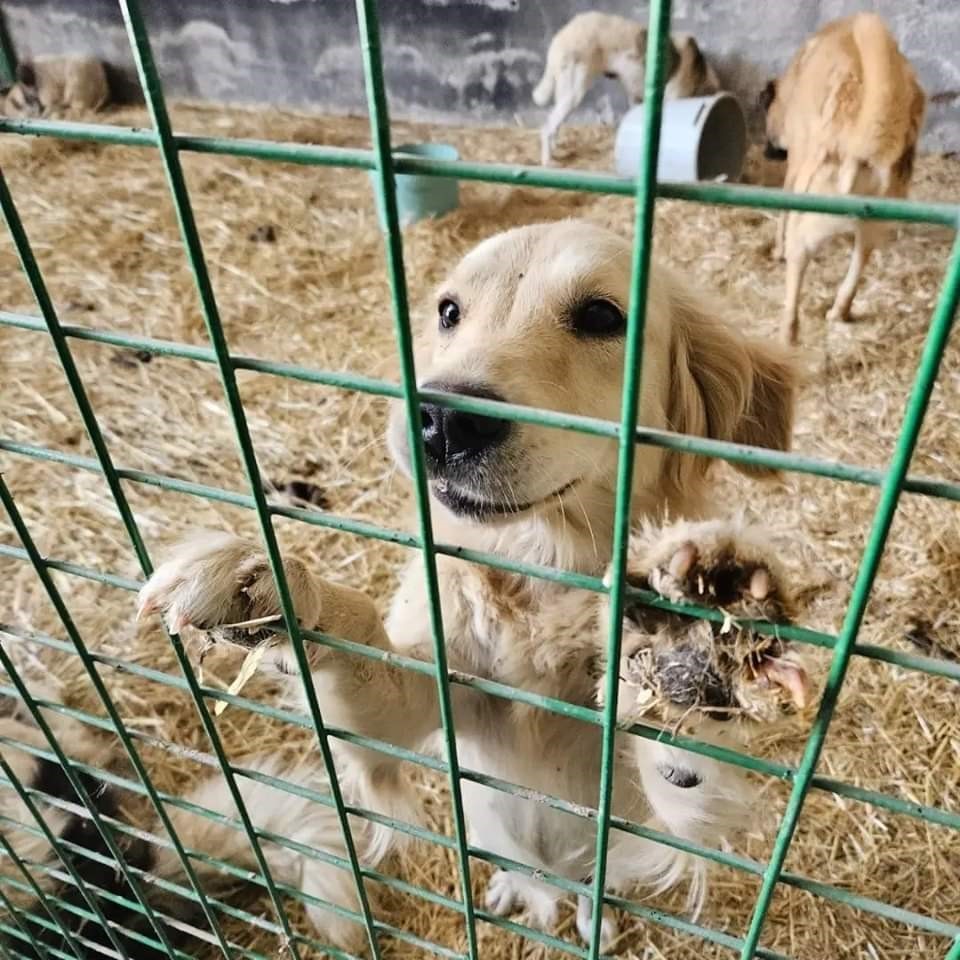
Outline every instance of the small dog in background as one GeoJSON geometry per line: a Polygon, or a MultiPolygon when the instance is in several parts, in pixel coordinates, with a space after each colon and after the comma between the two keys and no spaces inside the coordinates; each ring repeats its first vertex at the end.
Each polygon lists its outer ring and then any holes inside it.
{"type": "MultiPolygon", "coordinates": [[[[623,17],[596,12],[587,12],[574,17],[554,36],[549,48],[544,76],[533,92],[533,101],[540,106],[545,106],[553,99],[554,106],[541,132],[543,165],[551,162],[554,141],[560,126],[581,102],[597,78],[602,75],[620,80],[631,103],[643,101],[648,30],[643,25],[623,17]]],[[[694,38],[687,35],[672,34],[664,98],[671,99],[709,94],[719,90],[719,81],[713,69],[706,61],[694,38]]]]}
{"type": "Polygon", "coordinates": [[[110,89],[104,64],[95,58],[78,56],[40,58],[22,61],[17,67],[15,84],[8,90],[0,103],[0,113],[7,116],[27,118],[65,116],[102,110],[110,100],[110,89]]]}
{"type": "MultiPolygon", "coordinates": [[[[787,157],[785,188],[799,192],[872,195],[891,197],[905,197],[911,179],[916,146],[923,121],[926,98],[912,68],[881,18],[869,12],[831,22],[805,43],[780,79],[769,83],[760,98],[766,114],[767,157],[787,157]]],[[[808,262],[823,241],[840,232],[854,232],[854,246],[850,266],[826,318],[846,320],[863,270],[871,251],[884,242],[889,228],[885,224],[813,213],[786,212],[780,220],[775,256],[787,260],[786,292],[782,336],[791,345],[799,340],[799,291],[808,262]]]]}

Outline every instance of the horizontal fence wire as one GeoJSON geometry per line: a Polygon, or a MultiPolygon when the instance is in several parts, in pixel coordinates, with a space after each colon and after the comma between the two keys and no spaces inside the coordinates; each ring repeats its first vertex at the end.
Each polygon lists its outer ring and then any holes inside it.
{"type": "MultiPolygon", "coordinates": [[[[876,487],[882,484],[884,473],[876,469],[760,447],[638,426],[633,433],[636,442],[734,463],[757,466],[876,487]]],[[[619,424],[600,419],[432,390],[420,390],[421,400],[450,409],[615,439],[619,433],[619,424]]],[[[230,359],[235,370],[245,370],[394,399],[402,396],[401,388],[396,384],[352,373],[324,370],[260,358],[232,355],[230,359]]],[[[106,331],[82,326],[60,325],[65,337],[145,351],[153,355],[170,356],[207,363],[217,363],[213,350],[114,331],[106,331]]],[[[912,476],[905,479],[903,491],[960,502],[960,483],[938,479],[912,476]]],[[[0,311],[0,326],[43,332],[47,328],[39,318],[0,311]]]]}
{"type": "MultiPolygon", "coordinates": [[[[792,781],[796,771],[790,767],[725,748],[678,736],[666,731],[637,724],[617,724],[621,732],[639,736],[703,755],[779,780],[792,781]]],[[[955,830],[960,830],[960,814],[822,777],[815,777],[812,786],[816,789],[955,830]]],[[[550,703],[536,702],[528,692],[466,675],[451,674],[449,682],[473,687],[493,696],[526,703],[586,722],[601,723],[601,713],[561,701],[550,703]]],[[[283,722],[309,729],[310,719],[302,714],[264,704],[215,688],[201,687],[201,695],[283,722]]],[[[330,735],[439,772],[448,772],[445,761],[332,727],[327,731],[330,735]]],[[[115,656],[93,654],[92,658],[119,671],[127,672],[182,691],[190,691],[183,680],[115,656]]],[[[70,646],[53,638],[0,623],[0,632],[63,652],[70,652],[70,646]]],[[[368,648],[309,631],[306,639],[360,656],[370,656],[368,648]]],[[[430,664],[396,656],[389,661],[402,669],[430,672],[430,664]]],[[[483,779],[496,789],[503,789],[502,782],[468,770],[463,775],[467,778],[483,779]]],[[[49,705],[86,722],[101,723],[71,708],[49,705]]],[[[682,841],[648,830],[649,836],[683,848],[682,841]]],[[[576,815],[588,815],[589,807],[570,804],[564,807],[576,815]]],[[[616,818],[613,825],[628,831],[639,826],[616,818]]],[[[690,843],[687,848],[707,857],[709,850],[690,843]]],[[[138,733],[136,738],[156,744],[156,739],[138,733]]],[[[391,820],[388,825],[406,829],[403,825],[391,820]]],[[[278,780],[276,785],[282,790],[286,781],[278,780]]],[[[349,807],[347,811],[354,815],[359,808],[349,807]]],[[[737,865],[731,858],[729,865],[737,865]]]]}
{"type": "MultiPolygon", "coordinates": [[[[957,205],[875,197],[802,194],[774,188],[716,183],[687,183],[660,181],[655,190],[659,198],[711,204],[775,210],[790,210],[828,213],[862,218],[938,225],[955,229],[960,221],[957,205]]],[[[555,170],[541,167],[414,158],[397,154],[391,164],[397,174],[419,174],[508,185],[633,197],[636,190],[633,179],[585,171],[555,170]]],[[[180,151],[310,165],[373,170],[376,166],[375,152],[368,150],[239,138],[222,138],[175,133],[171,142],[180,151]]],[[[0,132],[124,146],[156,148],[158,142],[152,131],[104,124],[0,118],[0,132]]]]}
{"type": "MultiPolygon", "coordinates": [[[[546,579],[593,592],[606,593],[610,589],[600,578],[548,566],[519,563],[497,555],[437,542],[434,546],[437,553],[539,579],[546,579]]],[[[411,548],[419,548],[419,538],[400,529],[392,529],[319,510],[267,503],[270,514],[345,532],[364,538],[373,538],[411,548]]],[[[255,509],[253,498],[240,493],[150,472],[119,467],[115,470],[121,479],[248,509],[255,509]]],[[[854,651],[857,656],[920,672],[960,680],[960,663],[946,659],[913,654],[874,644],[856,643],[854,651]]],[[[742,624],[762,634],[775,635],[794,642],[830,649],[836,645],[836,635],[797,625],[744,620],[742,624]]],[[[102,469],[94,459],[0,438],[0,451],[75,467],[97,473],[102,469]]],[[[648,606],[722,622],[725,616],[715,609],[671,601],[642,588],[628,587],[627,596],[648,606]]],[[[48,558],[51,568],[126,589],[138,589],[142,584],[119,576],[48,558]]],[[[17,549],[0,544],[0,553],[13,557],[23,557],[17,549]]],[[[377,656],[383,651],[370,650],[366,655],[377,656]]]]}
{"type": "MultiPolygon", "coordinates": [[[[160,488],[257,510],[277,584],[286,626],[305,676],[304,641],[322,643],[345,652],[377,659],[436,677],[441,707],[449,709],[449,684],[464,684],[492,695],[525,702],[602,726],[604,763],[598,807],[576,809],[558,798],[541,794],[459,767],[451,715],[443,717],[447,741],[447,761],[419,756],[410,751],[391,748],[394,756],[408,762],[421,762],[450,776],[457,836],[451,839],[408,824],[410,835],[444,844],[459,853],[463,901],[456,901],[360,866],[346,820],[347,814],[375,819],[377,814],[344,805],[334,771],[330,777],[331,794],[312,797],[338,811],[349,855],[345,859],[326,852],[327,862],[353,874],[363,908],[352,917],[366,926],[375,958],[379,950],[378,932],[384,932],[449,958],[477,957],[474,924],[479,919],[579,957],[596,960],[599,952],[600,909],[604,903],[615,905],[634,915],[737,951],[743,957],[785,958],[758,945],[765,917],[776,884],[782,883],[953,939],[946,960],[960,960],[960,934],[955,927],[782,870],[808,789],[815,788],[958,829],[959,815],[816,776],[816,764],[850,657],[854,654],[952,679],[960,679],[960,665],[857,642],[856,637],[901,491],[960,501],[960,483],[907,476],[907,469],[953,319],[960,282],[960,246],[955,249],[928,338],[900,436],[888,471],[882,471],[635,427],[635,383],[626,384],[621,424],[415,389],[400,237],[393,194],[393,173],[420,173],[471,180],[637,197],[637,231],[634,260],[636,286],[631,304],[627,354],[636,357],[642,348],[642,303],[654,196],[690,201],[782,210],[816,211],[877,219],[924,223],[956,228],[959,222],[957,206],[875,198],[822,196],[720,184],[672,184],[655,182],[656,143],[662,82],[662,45],[669,29],[669,2],[653,2],[651,12],[652,35],[661,41],[648,64],[647,111],[647,148],[640,183],[606,175],[503,165],[434,161],[392,156],[374,0],[357,0],[374,137],[374,150],[358,150],[241,139],[228,139],[175,134],[171,130],[137,0],[120,0],[155,129],[147,130],[73,123],[0,119],[0,131],[158,149],[165,165],[186,248],[193,267],[213,349],[132,336],[125,333],[59,325],[51,305],[48,310],[39,296],[44,319],[0,312],[0,325],[51,333],[98,456],[97,460],[47,450],[8,439],[0,440],[0,450],[102,473],[106,478],[146,575],[150,566],[120,485],[121,480],[152,485],[160,488]],[[780,631],[784,636],[833,650],[833,662],[827,686],[799,768],[793,769],[636,724],[627,726],[615,723],[615,656],[609,657],[607,708],[601,712],[535,695],[496,682],[460,674],[446,669],[434,556],[439,553],[609,594],[615,612],[627,598],[716,620],[717,612],[686,605],[669,604],[645,591],[631,591],[622,580],[628,518],[624,493],[631,471],[634,443],[644,443],[742,463],[751,463],[880,488],[880,499],[842,630],[837,637],[793,625],[780,631]],[[513,563],[448,544],[433,545],[419,431],[411,430],[411,448],[415,450],[415,481],[420,519],[420,534],[416,536],[316,511],[270,505],[263,492],[235,381],[236,370],[247,370],[404,400],[410,423],[417,422],[419,402],[428,401],[452,408],[620,439],[620,466],[613,581],[608,587],[596,579],[549,568],[513,563]],[[379,191],[387,206],[387,248],[404,380],[401,386],[351,374],[312,370],[291,364],[230,355],[221,329],[179,162],[179,152],[227,155],[278,162],[336,166],[376,172],[379,191]],[[607,894],[603,882],[608,828],[645,832],[637,834],[682,849],[682,842],[610,815],[610,778],[614,730],[624,731],[669,743],[792,782],[791,795],[770,862],[765,865],[688,843],[689,852],[762,877],[761,890],[746,937],[737,938],[607,894]],[[244,495],[144,472],[113,467],[88,404],[85,411],[80,380],[66,346],[68,337],[218,365],[247,471],[251,493],[244,495]],[[292,610],[272,527],[272,516],[283,516],[356,535],[394,542],[423,551],[427,569],[427,587],[431,600],[436,663],[427,663],[404,658],[299,628],[292,610]],[[533,868],[467,845],[458,784],[464,778],[598,821],[598,866],[591,885],[553,876],[546,879],[568,892],[594,899],[592,943],[586,950],[474,908],[469,885],[469,857],[477,857],[502,868],[534,875],[533,868]],[[418,939],[372,919],[365,895],[364,878],[386,883],[465,914],[468,948],[467,955],[418,939]]],[[[216,755],[204,755],[205,763],[218,766],[231,784],[234,776],[259,776],[230,763],[221,749],[202,698],[215,698],[265,714],[269,708],[243,698],[199,686],[176,638],[172,639],[186,679],[181,680],[152,670],[156,679],[192,693],[216,755]]],[[[32,698],[7,656],[2,659],[15,687],[7,693],[16,693],[40,722],[38,707],[62,711],[65,717],[115,730],[133,759],[136,753],[132,742],[142,736],[123,731],[118,715],[106,721],[61,705],[32,698]]],[[[0,555],[33,562],[42,578],[55,570],[128,590],[139,588],[139,582],[38,556],[33,550],[0,545],[0,555]]],[[[272,881],[263,856],[259,853],[260,875],[239,871],[268,890],[280,923],[272,931],[287,937],[292,955],[297,956],[296,943],[314,944],[310,939],[291,931],[278,893],[303,901],[303,892],[272,881]]],[[[283,717],[315,731],[328,770],[333,771],[328,736],[390,752],[390,744],[374,743],[352,732],[323,727],[318,703],[311,699],[307,683],[310,716],[283,717]]],[[[225,941],[212,912],[235,909],[214,901],[204,901],[203,891],[193,880],[188,859],[204,855],[177,847],[194,890],[180,887],[181,894],[206,904],[204,913],[224,955],[260,956],[225,941]]],[[[97,662],[117,669],[148,670],[132,663],[90,652],[73,637],[69,616],[63,621],[73,644],[46,638],[42,641],[80,655],[93,678],[97,662]]],[[[25,887],[36,895],[47,916],[31,921],[61,933],[68,933],[59,909],[68,907],[42,891],[34,883],[25,887]]],[[[46,734],[53,752],[15,742],[15,746],[79,771],[107,777],[106,772],[67,760],[48,727],[46,734]]],[[[13,924],[0,924],[5,933],[32,944],[35,939],[24,924],[25,913],[0,890],[0,898],[13,924]]],[[[163,802],[189,804],[181,798],[162,795],[144,775],[140,783],[128,780],[120,785],[150,797],[160,811],[163,802]]],[[[258,838],[282,844],[285,839],[255,828],[238,803],[241,817],[230,825],[247,833],[255,853],[259,849],[258,838]]],[[[614,615],[608,653],[618,651],[620,617],[614,615]]],[[[5,633],[38,642],[40,637],[0,625],[5,633]]],[[[150,905],[123,899],[126,906],[150,916],[150,905]]],[[[94,897],[87,919],[103,921],[94,897]]],[[[0,955],[21,955],[10,944],[0,946],[0,955]]],[[[66,935],[63,940],[79,958],[79,944],[66,935]]],[[[20,786],[25,804],[31,803],[34,790],[20,786]]],[[[277,787],[296,790],[296,785],[275,777],[277,787]]],[[[169,842],[155,836],[156,843],[179,843],[168,826],[169,842]]],[[[51,948],[44,954],[70,958],[70,954],[51,948]]],[[[36,828],[22,823],[22,829],[44,832],[41,817],[36,828]]],[[[12,199],[3,206],[9,225],[12,208],[12,199]]],[[[350,955],[324,947],[331,955],[345,959],[350,955]]],[[[5,507],[14,508],[4,485],[5,507]]],[[[138,892],[131,866],[130,890],[138,892]]],[[[32,881],[31,867],[23,865],[26,879],[32,881]]],[[[118,823],[110,826],[116,830],[133,829],[118,823]]],[[[87,814],[96,821],[96,810],[90,807],[87,814]]],[[[769,625],[757,625],[760,630],[773,631],[769,625]]],[[[56,850],[57,838],[50,836],[50,843],[56,850]]],[[[8,778],[8,783],[17,791],[17,782],[8,778]]],[[[0,190],[9,200],[5,182],[0,190]]],[[[142,737],[155,746],[157,738],[142,737]]],[[[3,761],[4,774],[13,772],[3,761]]],[[[77,794],[89,804],[89,799],[79,790],[77,794]]],[[[24,265],[32,282],[30,264],[24,265]]],[[[109,697],[102,698],[110,712],[109,697]]],[[[329,903],[326,908],[344,911],[329,903]]],[[[37,268],[35,279],[43,283],[37,268]]],[[[109,923],[105,932],[113,937],[109,923]]],[[[162,940],[162,927],[155,927],[162,940]]]]}

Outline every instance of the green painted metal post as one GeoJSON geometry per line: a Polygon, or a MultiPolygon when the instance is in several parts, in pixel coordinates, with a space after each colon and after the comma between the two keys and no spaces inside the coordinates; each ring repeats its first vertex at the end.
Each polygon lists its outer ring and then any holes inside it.
{"type": "Polygon", "coordinates": [[[386,228],[386,252],[393,304],[394,326],[401,368],[402,388],[407,420],[407,441],[410,452],[426,590],[428,596],[440,716],[443,733],[453,811],[468,950],[471,960],[477,960],[478,953],[466,825],[464,815],[453,713],[449,684],[445,640],[429,499],[429,489],[420,427],[421,417],[415,370],[393,164],[390,148],[389,116],[382,65],[376,0],[355,0],[362,51],[371,128],[376,160],[376,186],[386,228]]]}
{"type": "Polygon", "coordinates": [[[0,91],[14,83],[17,61],[14,46],[9,32],[4,4],[0,2],[0,91]]]}
{"type": "Polygon", "coordinates": [[[666,58],[670,37],[670,0],[654,0],[651,4],[645,86],[644,145],[636,186],[636,210],[630,299],[626,337],[613,544],[610,581],[610,628],[607,643],[607,661],[604,682],[604,714],[596,848],[593,883],[593,906],[589,952],[590,960],[596,960],[600,955],[611,807],[615,777],[617,729],[616,725],[623,613],[626,589],[626,566],[631,528],[635,436],[641,384],[645,323],[653,237],[654,211],[663,88],[666,78],[666,58]]]}
{"type": "MultiPolygon", "coordinates": [[[[227,403],[234,425],[239,447],[256,508],[286,630],[297,661],[323,761],[328,777],[374,960],[380,960],[380,947],[329,743],[326,734],[295,610],[288,586],[236,380],[186,186],[145,24],[138,0],[119,0],[142,88],[153,123],[157,146],[162,158],[184,245],[194,277],[210,341],[215,353],[227,403]]],[[[285,931],[288,947],[295,960],[299,959],[299,950],[253,825],[228,764],[223,761],[224,777],[248,833],[251,846],[271,896],[278,920],[285,931]]],[[[204,707],[200,715],[208,732],[214,728],[204,707]]]]}
{"type": "Polygon", "coordinates": [[[960,299],[960,241],[958,237],[948,264],[945,282],[936,306],[900,431],[880,494],[869,536],[855,581],[819,708],[813,723],[769,863],[766,870],[741,955],[741,960],[752,960],[772,898],[790,847],[838,699],[898,504],[903,485],[923,422],[960,299]]]}

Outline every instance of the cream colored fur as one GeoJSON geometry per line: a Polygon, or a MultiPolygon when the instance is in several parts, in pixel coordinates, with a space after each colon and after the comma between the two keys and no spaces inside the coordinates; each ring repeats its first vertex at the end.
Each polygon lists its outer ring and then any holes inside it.
{"type": "MultiPolygon", "coordinates": [[[[554,36],[549,47],[544,75],[533,93],[534,103],[544,107],[553,100],[554,106],[541,131],[542,163],[547,166],[551,161],[554,142],[560,126],[582,101],[600,75],[616,75],[632,104],[643,101],[647,39],[647,30],[643,25],[627,18],[593,11],[576,15],[554,36]]],[[[664,97],[668,99],[704,95],[719,90],[719,82],[712,68],[704,60],[695,40],[689,35],[676,34],[671,36],[671,57],[664,97]]]]}
{"type": "MultiPolygon", "coordinates": [[[[767,110],[767,140],[788,152],[785,187],[800,192],[905,197],[912,175],[913,161],[925,111],[925,96],[911,67],[879,15],[862,13],[830,23],[806,42],[775,86],[767,110]]],[[[853,232],[855,241],[850,267],[827,317],[831,320],[847,320],[860,277],[872,250],[886,241],[888,226],[876,221],[861,221],[810,213],[792,212],[782,215],[775,255],[787,257],[787,274],[782,336],[790,344],[798,341],[800,289],[807,264],[823,241],[838,232],[853,232]]]]}
{"type": "Polygon", "coordinates": [[[0,107],[0,113],[14,117],[69,117],[100,110],[108,103],[110,97],[108,81],[103,63],[95,58],[70,56],[66,57],[45,57],[23,62],[18,66],[16,83],[7,93],[0,107]]]}
{"type": "MultiPolygon", "coordinates": [[[[585,340],[570,329],[570,312],[583,300],[600,297],[627,309],[631,244],[602,228],[578,220],[513,229],[481,243],[452,271],[437,295],[460,303],[461,319],[455,330],[440,331],[432,311],[416,343],[420,383],[486,383],[512,402],[614,420],[619,417],[623,355],[623,335],[585,340]]],[[[793,403],[791,362],[778,349],[743,337],[689,291],[689,284],[658,265],[651,278],[640,407],[642,424],[782,448],[789,445],[793,403]]],[[[513,559],[601,575],[610,557],[617,456],[614,441],[519,423],[470,483],[471,497],[532,505],[480,523],[433,502],[436,538],[513,559]]],[[[597,673],[605,649],[604,600],[596,595],[440,556],[437,560],[449,667],[582,705],[597,705],[597,673]]],[[[600,747],[599,728],[454,685],[452,691],[460,762],[466,767],[586,806],[597,802],[600,747]]],[[[278,611],[270,571],[260,547],[220,532],[193,537],[160,566],[141,593],[141,613],[163,612],[170,627],[209,629],[278,611]]],[[[715,762],[647,741],[625,738],[615,773],[614,812],[686,838],[715,843],[731,821],[731,798],[747,796],[738,777],[715,762]],[[703,782],[695,790],[673,787],[657,769],[667,761],[693,767],[703,782]]],[[[439,750],[439,716],[434,679],[309,643],[311,675],[327,723],[418,750],[439,750]]],[[[300,624],[382,650],[431,662],[433,647],[422,563],[414,558],[404,573],[384,624],[366,595],[316,576],[292,557],[284,563],[300,624]]],[[[465,781],[462,785],[471,842],[510,858],[578,881],[593,873],[594,824],[533,801],[465,781]]],[[[632,518],[657,524],[667,513],[692,517],[702,512],[709,487],[705,467],[697,459],[648,445],[637,451],[632,518]]],[[[403,769],[388,756],[337,741],[334,746],[346,801],[413,821],[418,812],[403,769]]],[[[257,825],[342,856],[343,844],[333,811],[243,780],[250,813],[257,825]]],[[[610,888],[671,887],[693,866],[683,854],[614,830],[608,868],[610,888]]],[[[556,920],[559,889],[519,874],[499,872],[488,887],[487,907],[499,914],[526,907],[532,922],[548,927],[556,920]]],[[[357,900],[347,872],[267,845],[278,876],[326,900],[356,909],[357,900]]],[[[250,850],[242,835],[177,810],[175,815],[185,843],[252,866],[250,850]]],[[[360,860],[375,866],[397,840],[387,829],[353,821],[360,860]]],[[[302,705],[302,687],[289,646],[272,646],[263,664],[286,682],[287,696],[302,705]]],[[[321,933],[354,949],[363,941],[360,926],[313,907],[309,912],[321,933]]],[[[321,764],[289,772],[265,757],[261,769],[326,789],[321,764]]],[[[215,778],[191,799],[233,814],[224,786],[215,778]]],[[[389,439],[396,461],[408,470],[402,408],[392,416],[389,439]]],[[[588,936],[590,902],[581,897],[577,927],[588,936]]],[[[617,935],[612,915],[604,917],[604,946],[617,935]]],[[[699,539],[700,526],[682,527],[683,541],[699,539]]],[[[722,526],[735,545],[739,528],[722,526]]],[[[158,872],[176,873],[172,857],[158,872]]],[[[717,527],[707,525],[703,535],[716,540],[717,527]]]]}

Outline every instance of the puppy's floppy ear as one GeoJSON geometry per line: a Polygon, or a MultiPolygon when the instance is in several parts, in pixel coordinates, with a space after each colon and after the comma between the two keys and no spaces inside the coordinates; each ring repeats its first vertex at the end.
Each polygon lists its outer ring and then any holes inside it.
{"type": "Polygon", "coordinates": [[[636,39],[635,42],[637,55],[643,60],[646,56],[648,45],[648,30],[642,27],[637,29],[636,39]]]}
{"type": "Polygon", "coordinates": [[[758,100],[758,105],[763,112],[766,113],[776,98],[777,92],[777,85],[776,80],[770,80],[766,85],[759,95],[758,100]]]}
{"type": "Polygon", "coordinates": [[[37,85],[37,80],[35,67],[32,61],[21,61],[16,68],[16,79],[19,84],[27,88],[35,88],[37,85]]]}
{"type": "MultiPolygon", "coordinates": [[[[777,345],[750,339],[710,314],[704,305],[673,292],[671,299],[672,326],[670,384],[667,415],[669,428],[677,432],[779,450],[790,449],[798,374],[796,363],[786,349],[777,345]]],[[[682,493],[705,475],[710,465],[709,459],[671,451],[664,460],[665,480],[682,493]]],[[[778,472],[765,467],[735,464],[736,468],[746,474],[770,476],[778,472]]]]}

